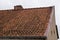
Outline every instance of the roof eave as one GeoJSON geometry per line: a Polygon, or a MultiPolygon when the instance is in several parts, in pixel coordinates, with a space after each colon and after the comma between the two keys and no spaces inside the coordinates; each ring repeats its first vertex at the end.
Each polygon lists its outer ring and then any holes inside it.
{"type": "Polygon", "coordinates": [[[0,37],[0,39],[47,39],[47,37],[45,36],[2,36],[4,37],[0,37]]]}

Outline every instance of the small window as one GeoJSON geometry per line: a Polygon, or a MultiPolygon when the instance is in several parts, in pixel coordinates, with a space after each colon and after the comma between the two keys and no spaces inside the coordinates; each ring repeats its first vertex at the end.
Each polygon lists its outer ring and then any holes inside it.
{"type": "Polygon", "coordinates": [[[51,30],[51,34],[52,36],[52,32],[51,30]]]}
{"type": "Polygon", "coordinates": [[[54,29],[54,33],[55,35],[55,31],[54,29]]]}

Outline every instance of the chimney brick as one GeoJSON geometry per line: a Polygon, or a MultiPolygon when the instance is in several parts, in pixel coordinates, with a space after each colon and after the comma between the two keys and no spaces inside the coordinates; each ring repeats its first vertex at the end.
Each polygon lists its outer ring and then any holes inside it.
{"type": "Polygon", "coordinates": [[[14,5],[14,10],[20,10],[24,8],[20,5],[16,5],[15,7],[14,5]]]}

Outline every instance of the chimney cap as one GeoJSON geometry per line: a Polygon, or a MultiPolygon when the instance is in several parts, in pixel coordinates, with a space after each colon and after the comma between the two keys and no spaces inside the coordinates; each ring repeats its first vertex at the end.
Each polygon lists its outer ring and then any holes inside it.
{"type": "Polygon", "coordinates": [[[22,7],[22,5],[16,5],[13,7],[22,7]]]}

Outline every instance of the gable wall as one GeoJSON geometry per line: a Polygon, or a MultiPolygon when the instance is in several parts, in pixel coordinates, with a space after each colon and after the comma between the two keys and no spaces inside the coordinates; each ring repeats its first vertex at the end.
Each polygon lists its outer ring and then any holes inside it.
{"type": "Polygon", "coordinates": [[[55,21],[55,17],[54,8],[52,11],[53,16],[52,14],[50,22],[50,28],[48,33],[47,40],[57,40],[57,36],[56,29],[55,25],[56,27],[55,21]]]}

